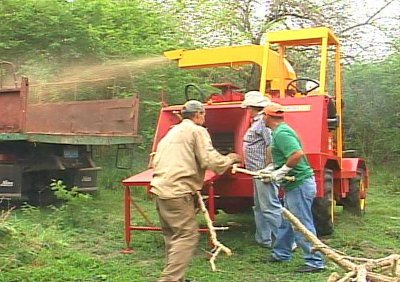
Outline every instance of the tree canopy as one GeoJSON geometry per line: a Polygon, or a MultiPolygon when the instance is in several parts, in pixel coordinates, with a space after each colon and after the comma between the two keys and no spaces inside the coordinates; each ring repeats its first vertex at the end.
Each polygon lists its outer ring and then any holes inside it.
{"type": "Polygon", "coordinates": [[[399,112],[400,106],[400,54],[398,53],[387,58],[385,61],[377,63],[361,64],[354,65],[345,72],[345,90],[346,96],[345,117],[347,133],[348,147],[358,149],[362,155],[377,163],[397,161],[400,151],[400,116],[399,112]]]}
{"type": "Polygon", "coordinates": [[[0,2],[0,13],[2,17],[2,23],[0,27],[0,58],[21,62],[40,59],[47,61],[67,63],[77,59],[100,59],[135,56],[143,54],[159,53],[175,45],[179,36],[172,18],[162,14],[150,4],[145,2],[136,0],[124,1],[90,0],[63,1],[43,0],[5,0],[0,2]]]}
{"type": "MultiPolygon", "coordinates": [[[[98,64],[92,71],[98,77],[113,78],[115,83],[107,88],[139,92],[143,101],[158,101],[162,90],[171,102],[182,102],[184,84],[198,82],[204,87],[210,82],[230,81],[245,89],[253,89],[257,87],[258,68],[244,68],[239,71],[231,69],[217,70],[211,69],[188,72],[160,63],[161,59],[146,61],[153,67],[139,73],[142,64],[128,64],[132,59],[153,54],[160,56],[166,50],[244,44],[262,44],[266,31],[306,27],[327,26],[334,30],[342,41],[345,70],[345,87],[347,146],[360,150],[364,156],[376,161],[390,160],[399,149],[399,86],[400,44],[395,42],[399,35],[400,14],[392,11],[400,11],[400,2],[393,0],[377,0],[372,8],[364,9],[372,2],[360,0],[348,5],[348,1],[310,0],[266,1],[246,0],[123,0],[2,0],[0,4],[1,23],[0,28],[0,59],[15,63],[21,73],[38,77],[53,76],[65,67],[83,66],[78,70],[83,74],[90,73],[83,71],[92,64],[98,64]],[[125,77],[116,84],[117,71],[106,71],[108,62],[114,62],[117,58],[119,62],[113,68],[123,70],[125,77]]],[[[312,75],[312,66],[318,63],[310,50],[300,50],[296,55],[289,53],[288,59],[301,74],[312,75]]],[[[97,96],[94,85],[80,89],[90,89],[88,96],[97,96]]],[[[154,103],[147,103],[154,116],[154,103]]],[[[58,99],[63,96],[56,92],[51,97],[58,99]]],[[[152,120],[146,128],[150,131],[152,120]]],[[[117,95],[128,95],[123,91],[117,95]]]]}

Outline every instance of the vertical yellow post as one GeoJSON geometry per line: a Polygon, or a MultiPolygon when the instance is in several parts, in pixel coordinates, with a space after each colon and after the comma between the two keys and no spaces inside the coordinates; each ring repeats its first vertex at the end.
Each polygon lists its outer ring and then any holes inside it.
{"type": "Polygon", "coordinates": [[[342,159],[343,153],[343,138],[342,133],[343,135],[342,129],[343,131],[342,118],[342,82],[341,63],[340,48],[339,44],[336,45],[335,62],[335,79],[336,77],[335,86],[336,108],[337,114],[340,122],[336,133],[337,143],[337,156],[342,159]]]}
{"type": "Polygon", "coordinates": [[[328,40],[327,36],[326,36],[322,38],[321,51],[321,56],[320,75],[319,81],[320,83],[320,93],[325,93],[326,79],[327,58],[328,40]]]}
{"type": "Polygon", "coordinates": [[[280,98],[285,98],[285,83],[284,70],[284,66],[285,46],[279,45],[279,61],[280,75],[279,82],[280,98]]]}
{"type": "Polygon", "coordinates": [[[264,45],[263,56],[262,65],[260,83],[260,88],[259,90],[264,96],[266,92],[266,82],[268,65],[269,47],[270,46],[268,41],[267,39],[265,46],[264,45]]]}

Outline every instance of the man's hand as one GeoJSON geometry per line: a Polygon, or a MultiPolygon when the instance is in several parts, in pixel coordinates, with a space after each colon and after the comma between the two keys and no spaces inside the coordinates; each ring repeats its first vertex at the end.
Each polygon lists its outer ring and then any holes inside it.
{"type": "Polygon", "coordinates": [[[263,169],[257,171],[257,172],[259,175],[259,176],[255,178],[257,178],[261,179],[263,182],[270,183],[271,181],[271,173],[274,169],[274,167],[273,163],[270,163],[263,169]]]}
{"type": "Polygon", "coordinates": [[[242,162],[242,158],[240,157],[241,156],[235,153],[230,153],[226,156],[228,157],[232,160],[232,164],[235,163],[240,163],[242,162]]]}
{"type": "Polygon", "coordinates": [[[292,170],[293,169],[285,165],[282,166],[282,167],[278,169],[271,172],[271,180],[275,182],[282,182],[282,181],[287,174],[288,172],[292,170]]]}
{"type": "Polygon", "coordinates": [[[266,174],[270,174],[273,170],[274,172],[274,167],[273,163],[268,164],[264,169],[262,169],[257,171],[257,173],[261,174],[259,175],[266,174]]]}

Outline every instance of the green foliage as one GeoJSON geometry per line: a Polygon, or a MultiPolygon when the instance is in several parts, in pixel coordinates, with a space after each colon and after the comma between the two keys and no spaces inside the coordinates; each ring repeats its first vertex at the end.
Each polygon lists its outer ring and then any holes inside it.
{"type": "Polygon", "coordinates": [[[147,6],[145,2],[136,0],[128,1],[103,1],[95,0],[87,1],[79,0],[74,2],[72,10],[77,17],[84,20],[88,24],[87,29],[89,33],[89,37],[96,43],[97,51],[108,56],[125,56],[141,54],[158,53],[169,48],[177,39],[176,35],[171,32],[174,28],[174,23],[171,18],[166,17],[157,11],[154,7],[147,6]]]}
{"type": "Polygon", "coordinates": [[[50,184],[51,188],[54,192],[55,196],[59,199],[67,202],[74,205],[77,202],[78,205],[84,203],[80,203],[81,201],[85,201],[91,198],[90,195],[79,193],[78,188],[79,187],[74,187],[70,190],[68,190],[61,180],[52,180],[54,181],[50,184]]]}
{"type": "Polygon", "coordinates": [[[46,227],[40,222],[44,219],[40,210],[39,209],[25,204],[18,213],[14,212],[14,215],[8,219],[8,224],[13,231],[6,236],[0,236],[0,245],[3,249],[0,258],[0,272],[7,271],[28,265],[34,265],[37,258],[41,254],[52,250],[56,252],[59,251],[67,246],[65,235],[59,232],[55,225],[47,225],[46,227]],[[3,247],[7,245],[7,249],[3,247]]]}
{"type": "Polygon", "coordinates": [[[134,172],[138,172],[143,171],[147,167],[148,157],[148,147],[139,150],[136,146],[142,146],[140,145],[135,145],[131,151],[123,152],[126,154],[131,154],[130,158],[132,163],[130,164],[132,167],[128,169],[116,169],[115,164],[116,159],[117,147],[115,146],[97,146],[94,150],[94,160],[96,164],[102,167],[102,170],[98,172],[98,186],[107,189],[117,189],[122,187],[121,181],[131,176],[134,172]]]}
{"type": "Polygon", "coordinates": [[[345,96],[346,100],[345,113],[347,148],[357,149],[372,162],[377,163],[385,162],[389,163],[396,160],[400,150],[400,115],[398,114],[400,105],[400,54],[394,54],[383,62],[357,65],[355,65],[346,71],[345,76],[346,81],[345,86],[345,96]]]}
{"type": "Polygon", "coordinates": [[[398,160],[390,165],[384,164],[379,164],[374,166],[371,172],[375,179],[378,186],[389,194],[396,197],[400,194],[400,172],[398,169],[398,160]]]}
{"type": "Polygon", "coordinates": [[[26,60],[33,57],[37,60],[51,60],[55,58],[66,60],[73,58],[81,57],[85,54],[91,54],[90,50],[94,47],[87,31],[83,26],[84,23],[69,10],[68,3],[64,1],[60,1],[42,0],[38,1],[30,0],[26,1],[16,0],[4,0],[0,5],[0,12],[2,15],[2,24],[0,27],[0,53],[7,58],[13,61],[18,58],[22,60],[26,60]]]}
{"type": "Polygon", "coordinates": [[[172,47],[179,37],[178,33],[174,33],[175,23],[172,18],[162,14],[151,6],[142,1],[77,0],[70,3],[66,1],[38,0],[5,0],[0,3],[0,14],[2,14],[2,23],[0,27],[0,53],[3,59],[15,62],[35,61],[42,63],[49,61],[71,63],[77,59],[81,60],[96,59],[111,57],[131,56],[141,54],[158,53],[172,47]]]}
{"type": "Polygon", "coordinates": [[[87,206],[88,202],[92,201],[92,197],[91,195],[79,192],[77,187],[73,187],[69,190],[63,183],[61,180],[54,180],[50,185],[56,197],[64,203],[60,207],[52,206],[50,207],[55,211],[51,216],[55,220],[51,221],[61,227],[71,225],[75,226],[79,226],[85,223],[87,219],[87,215],[93,212],[87,206]],[[86,216],[82,216],[85,214],[86,216]]]}

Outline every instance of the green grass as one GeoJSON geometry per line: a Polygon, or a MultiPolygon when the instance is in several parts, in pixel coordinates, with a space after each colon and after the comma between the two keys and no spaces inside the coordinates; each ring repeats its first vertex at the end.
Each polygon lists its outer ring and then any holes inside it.
{"type": "MultiPolygon", "coordinates": [[[[123,228],[123,188],[115,180],[109,188],[103,188],[92,199],[72,201],[66,207],[42,208],[26,207],[15,212],[6,220],[0,221],[0,281],[156,281],[163,267],[164,259],[163,239],[160,232],[134,231],[132,245],[134,254],[123,254],[119,252],[125,247],[123,228]]],[[[202,234],[197,254],[191,264],[187,276],[201,282],[214,281],[325,281],[332,271],[342,271],[331,262],[327,262],[327,269],[324,273],[298,275],[293,271],[303,263],[300,249],[296,252],[292,262],[280,264],[268,264],[263,261],[270,255],[270,251],[255,245],[253,237],[255,228],[252,214],[229,215],[221,213],[217,217],[216,225],[230,226],[230,231],[218,232],[218,239],[233,250],[233,256],[228,257],[222,253],[216,260],[217,272],[211,272],[206,251],[210,249],[206,235],[202,234]]],[[[399,253],[400,225],[400,202],[397,171],[390,173],[383,169],[374,172],[372,186],[368,194],[368,204],[366,216],[356,217],[344,214],[338,207],[334,234],[323,239],[329,246],[355,256],[373,258],[383,257],[392,253],[399,253]]],[[[141,188],[135,188],[134,195],[137,201],[153,221],[158,222],[154,206],[141,188]]],[[[135,211],[133,224],[144,225],[145,221],[135,211]]],[[[104,178],[115,173],[105,171],[104,178]]],[[[205,221],[199,216],[200,222],[205,221]]],[[[109,178],[107,183],[113,182],[109,178]]]]}

